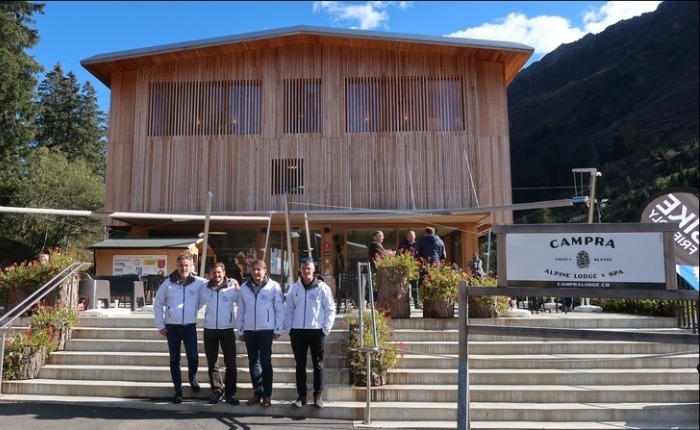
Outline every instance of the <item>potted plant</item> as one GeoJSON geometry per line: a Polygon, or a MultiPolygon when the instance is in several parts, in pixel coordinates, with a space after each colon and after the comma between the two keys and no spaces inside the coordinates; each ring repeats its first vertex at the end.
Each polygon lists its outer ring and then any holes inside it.
{"type": "Polygon", "coordinates": [[[376,271],[374,280],[377,286],[379,306],[387,311],[392,318],[408,318],[410,315],[410,281],[417,279],[419,266],[418,263],[413,256],[407,253],[399,253],[377,258],[375,263],[376,271]]]}
{"type": "MultiPolygon", "coordinates": [[[[504,296],[470,296],[468,299],[468,306],[469,310],[468,315],[469,318],[496,318],[503,314],[510,306],[510,297],[504,296]]],[[[497,287],[497,278],[489,276],[468,276],[466,279],[469,286],[497,287]]]]}
{"type": "Polygon", "coordinates": [[[19,332],[8,340],[5,346],[3,373],[3,379],[9,380],[16,379],[31,379],[36,378],[41,368],[54,351],[64,349],[65,343],[70,337],[71,331],[77,321],[77,311],[65,303],[60,302],[53,306],[40,304],[34,311],[29,328],[19,332]]]}
{"type": "MultiPolygon", "coordinates": [[[[396,350],[400,349],[400,345],[391,343],[393,331],[389,323],[390,317],[384,312],[376,311],[375,316],[377,343],[379,350],[370,352],[370,386],[378,386],[385,385],[387,372],[395,367],[403,355],[396,350]]],[[[345,320],[348,330],[348,335],[346,345],[346,353],[349,360],[350,375],[352,384],[356,386],[367,386],[366,352],[359,350],[360,344],[359,314],[360,309],[346,315],[345,320]]],[[[374,345],[372,326],[372,317],[370,311],[362,311],[363,323],[363,341],[366,348],[374,345]]]]}
{"type": "Polygon", "coordinates": [[[425,264],[423,267],[420,287],[420,296],[423,301],[423,318],[453,318],[455,313],[454,310],[458,295],[458,290],[459,282],[465,279],[465,274],[460,271],[454,269],[448,264],[437,264],[433,265],[425,264]]]}

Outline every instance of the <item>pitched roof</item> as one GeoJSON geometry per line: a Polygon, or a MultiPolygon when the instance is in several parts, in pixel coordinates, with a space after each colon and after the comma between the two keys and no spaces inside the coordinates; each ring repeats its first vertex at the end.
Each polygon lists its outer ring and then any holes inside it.
{"type": "Polygon", "coordinates": [[[325,45],[350,46],[361,48],[380,48],[400,51],[429,52],[435,54],[469,56],[480,60],[504,63],[506,72],[506,82],[510,82],[534,52],[534,48],[520,43],[438,36],[430,36],[348,29],[342,29],[308,26],[301,25],[292,27],[213,38],[162,45],[96,55],[83,60],[81,64],[105,85],[110,86],[112,74],[144,66],[238,52],[282,46],[304,42],[325,45]]]}

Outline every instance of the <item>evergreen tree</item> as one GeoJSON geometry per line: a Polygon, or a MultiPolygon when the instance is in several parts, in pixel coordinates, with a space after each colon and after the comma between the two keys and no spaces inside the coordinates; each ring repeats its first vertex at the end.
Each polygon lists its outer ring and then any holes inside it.
{"type": "Polygon", "coordinates": [[[46,74],[45,78],[38,87],[38,96],[37,100],[39,113],[36,119],[37,131],[35,142],[36,146],[53,148],[63,153],[70,162],[80,159],[85,161],[95,173],[102,175],[104,171],[105,155],[104,146],[105,128],[105,114],[99,110],[97,102],[96,91],[89,83],[84,84],[81,88],[73,71],[64,74],[61,64],[57,64],[52,71],[46,74]]]}
{"type": "Polygon", "coordinates": [[[5,203],[11,194],[16,182],[17,175],[21,160],[32,138],[34,109],[33,96],[37,80],[34,76],[42,70],[41,66],[25,51],[34,47],[39,41],[38,31],[30,29],[27,25],[35,22],[31,17],[36,13],[43,13],[44,5],[25,1],[0,1],[0,164],[0,203],[5,203]]]}

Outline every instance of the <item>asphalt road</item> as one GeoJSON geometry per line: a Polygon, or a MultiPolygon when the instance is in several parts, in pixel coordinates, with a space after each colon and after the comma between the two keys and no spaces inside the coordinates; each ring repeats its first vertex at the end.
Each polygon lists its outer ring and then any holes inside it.
{"type": "Polygon", "coordinates": [[[354,429],[352,421],[333,419],[276,417],[262,416],[235,416],[218,413],[199,413],[133,409],[42,403],[9,402],[0,400],[0,428],[18,430],[55,430],[59,429],[82,430],[104,430],[108,429],[131,430],[207,430],[240,429],[263,430],[299,429],[320,430],[354,429]]]}

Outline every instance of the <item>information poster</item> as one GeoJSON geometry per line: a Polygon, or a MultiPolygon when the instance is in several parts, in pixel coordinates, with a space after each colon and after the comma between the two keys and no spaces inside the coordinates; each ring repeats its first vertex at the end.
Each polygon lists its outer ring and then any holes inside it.
{"type": "Polygon", "coordinates": [[[155,274],[166,275],[165,271],[167,266],[167,255],[113,255],[113,266],[112,275],[124,275],[135,274],[140,277],[147,275],[155,274]]]}

